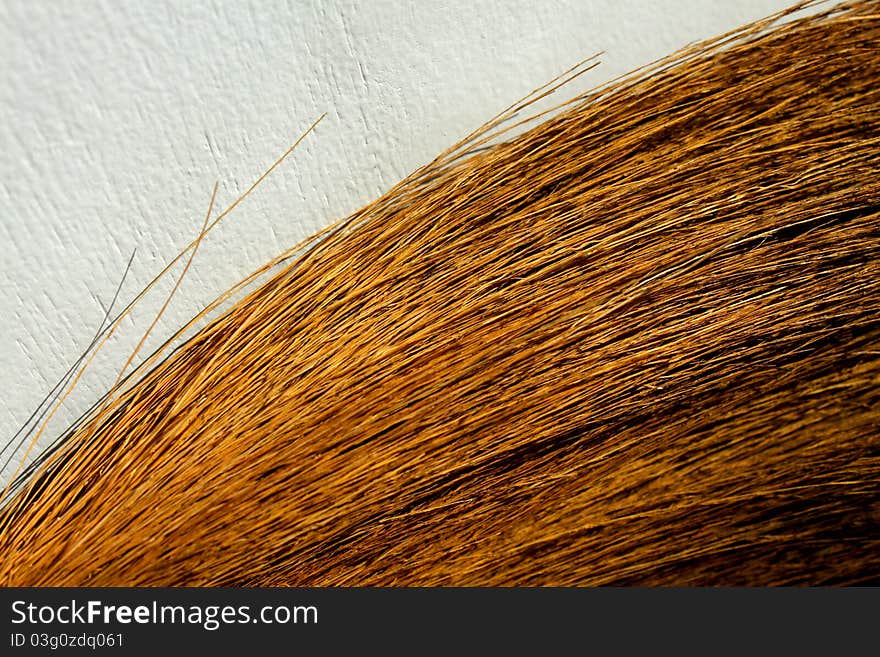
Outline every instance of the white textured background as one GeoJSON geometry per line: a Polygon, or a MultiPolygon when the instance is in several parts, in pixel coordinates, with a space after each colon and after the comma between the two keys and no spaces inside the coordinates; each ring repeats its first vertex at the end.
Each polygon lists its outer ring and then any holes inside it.
{"type": "MultiPolygon", "coordinates": [[[[586,82],[599,83],[691,42],[715,35],[789,5],[788,0],[561,0],[377,2],[103,1],[0,0],[0,245],[0,444],[5,443],[92,337],[133,248],[138,254],[121,295],[125,303],[197,234],[215,179],[220,181],[218,206],[226,207],[323,111],[329,116],[285,165],[206,239],[190,273],[146,348],[146,353],[223,290],[280,251],[368,201],[504,107],[588,55],[603,50],[602,65],[586,82]]],[[[121,329],[61,411],[46,437],[70,421],[108,386],[171,287],[170,277],[121,329]]]]}

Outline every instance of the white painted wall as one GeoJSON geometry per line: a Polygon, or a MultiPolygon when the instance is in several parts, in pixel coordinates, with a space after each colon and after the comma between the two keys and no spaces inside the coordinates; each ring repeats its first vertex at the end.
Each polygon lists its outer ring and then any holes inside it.
{"type": "MultiPolygon", "coordinates": [[[[218,204],[225,208],[323,111],[329,115],[301,149],[206,241],[187,279],[147,347],[148,351],[232,283],[290,245],[369,200],[504,107],[588,55],[604,50],[603,65],[587,79],[594,85],[691,42],[710,37],[787,6],[790,0],[547,0],[410,2],[184,0],[92,1],[0,0],[0,245],[0,441],[5,442],[90,340],[133,248],[138,254],[122,295],[126,302],[197,233],[215,179],[220,181],[218,204]]],[[[59,414],[49,437],[105,390],[171,287],[170,278],[121,329],[59,414]]]]}

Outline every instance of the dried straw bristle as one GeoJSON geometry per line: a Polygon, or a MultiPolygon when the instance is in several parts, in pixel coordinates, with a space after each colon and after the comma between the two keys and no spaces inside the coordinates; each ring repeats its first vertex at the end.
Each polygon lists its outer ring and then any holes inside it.
{"type": "Polygon", "coordinates": [[[0,582],[9,585],[811,584],[877,581],[880,566],[880,3],[859,1],[756,23],[580,97],[518,136],[497,138],[506,114],[334,228],[124,391],[112,395],[66,438],[0,512],[0,582]]]}

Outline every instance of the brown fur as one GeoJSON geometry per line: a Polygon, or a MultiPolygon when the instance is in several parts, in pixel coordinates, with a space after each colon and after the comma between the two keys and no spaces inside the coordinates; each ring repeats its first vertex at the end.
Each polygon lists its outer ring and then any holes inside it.
{"type": "Polygon", "coordinates": [[[880,3],[859,0],[793,20],[757,23],[577,99],[523,134],[469,153],[499,130],[497,121],[343,222],[127,389],[109,397],[0,513],[0,583],[15,585],[817,584],[871,581],[880,569],[880,3]]]}

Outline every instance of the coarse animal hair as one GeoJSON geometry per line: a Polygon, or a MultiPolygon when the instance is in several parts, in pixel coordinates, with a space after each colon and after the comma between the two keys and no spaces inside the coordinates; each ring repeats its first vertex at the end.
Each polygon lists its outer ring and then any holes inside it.
{"type": "Polygon", "coordinates": [[[568,102],[519,134],[507,133],[512,117],[567,78],[541,89],[283,262],[279,270],[166,357],[111,393],[26,475],[0,513],[0,582],[7,585],[373,585],[833,584],[878,581],[880,561],[880,3],[862,0],[801,12],[805,4],[677,54],[568,102]]]}

